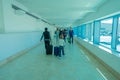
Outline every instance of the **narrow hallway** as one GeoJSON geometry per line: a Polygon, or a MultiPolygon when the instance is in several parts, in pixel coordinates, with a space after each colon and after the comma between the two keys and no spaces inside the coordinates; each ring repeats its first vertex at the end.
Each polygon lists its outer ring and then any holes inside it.
{"type": "Polygon", "coordinates": [[[120,80],[120,6],[120,0],[62,0],[7,0],[0,0],[0,80],[120,80]],[[59,45],[61,50],[63,51],[64,41],[65,38],[68,42],[75,41],[74,44],[65,43],[65,56],[57,57],[53,54],[54,55],[46,55],[45,51],[44,40],[46,44],[46,48],[48,48],[49,40],[55,45],[59,45]]]}
{"type": "Polygon", "coordinates": [[[0,68],[0,80],[104,80],[104,78],[100,75],[96,69],[88,60],[79,48],[77,44],[76,43],[72,44],[67,44],[65,47],[65,56],[64,56],[60,58],[56,57],[53,55],[45,55],[45,50],[42,48],[44,48],[43,43],[42,44],[26,53],[26,54],[16,59],[5,65],[1,67],[0,68]]]}

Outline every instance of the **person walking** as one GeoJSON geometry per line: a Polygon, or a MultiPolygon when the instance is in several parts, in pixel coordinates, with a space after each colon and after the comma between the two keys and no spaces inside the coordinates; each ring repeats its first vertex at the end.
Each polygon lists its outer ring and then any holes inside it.
{"type": "Polygon", "coordinates": [[[61,55],[65,55],[64,50],[65,43],[63,34],[61,34],[59,40],[59,57],[61,57],[61,55]]]}
{"type": "Polygon", "coordinates": [[[59,39],[59,31],[60,33],[59,28],[56,28],[56,30],[54,34],[55,40],[55,45],[57,46],[59,42],[58,43],[59,39]]]}
{"type": "Polygon", "coordinates": [[[64,40],[66,43],[66,40],[67,32],[65,28],[63,31],[64,40]]]}
{"type": "Polygon", "coordinates": [[[70,43],[74,44],[73,43],[73,37],[74,33],[72,29],[72,27],[70,27],[69,33],[70,43]]]}
{"type": "Polygon", "coordinates": [[[50,32],[49,33],[48,28],[45,28],[45,30],[42,34],[40,41],[43,39],[44,36],[44,40],[45,46],[46,54],[48,54],[48,47],[50,44],[51,39],[50,32]]]}

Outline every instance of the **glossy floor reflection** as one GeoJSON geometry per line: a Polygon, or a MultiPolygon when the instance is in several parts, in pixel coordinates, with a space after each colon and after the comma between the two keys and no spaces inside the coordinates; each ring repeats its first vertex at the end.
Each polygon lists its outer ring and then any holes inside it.
{"type": "Polygon", "coordinates": [[[73,43],[75,44],[66,44],[65,49],[65,56],[63,56],[60,58],[56,57],[53,55],[45,55],[44,45],[40,46],[39,46],[31,50],[24,55],[5,65],[1,67],[0,68],[0,80],[105,80],[104,78],[98,71],[89,61],[85,56],[77,45],[77,44],[73,43]]]}

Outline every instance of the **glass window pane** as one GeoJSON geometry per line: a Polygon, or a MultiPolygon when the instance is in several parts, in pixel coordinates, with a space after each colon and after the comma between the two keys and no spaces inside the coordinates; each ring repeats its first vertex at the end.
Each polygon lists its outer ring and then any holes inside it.
{"type": "Polygon", "coordinates": [[[78,28],[78,37],[81,37],[82,39],[82,27],[80,25],[78,28]]]}
{"type": "Polygon", "coordinates": [[[117,36],[117,43],[116,47],[117,51],[119,51],[120,53],[120,16],[119,19],[118,25],[117,36]]]}
{"type": "Polygon", "coordinates": [[[86,34],[86,29],[85,25],[81,25],[79,28],[79,36],[83,39],[85,39],[86,35],[85,32],[86,34]]]}
{"type": "Polygon", "coordinates": [[[86,33],[85,37],[87,38],[85,38],[88,42],[89,40],[89,31],[90,33],[89,28],[90,27],[89,24],[86,24],[86,30],[85,35],[86,33]]]}
{"type": "Polygon", "coordinates": [[[86,37],[86,25],[82,25],[82,38],[85,39],[86,37]]]}
{"type": "Polygon", "coordinates": [[[91,41],[93,41],[93,23],[90,23],[86,24],[86,40],[91,41]]]}
{"type": "Polygon", "coordinates": [[[90,42],[91,41],[93,41],[93,23],[91,23],[91,32],[90,30],[91,34],[90,32],[91,38],[90,42]]]}
{"type": "Polygon", "coordinates": [[[112,18],[108,18],[110,19],[101,20],[101,24],[100,33],[100,44],[101,44],[109,48],[111,47],[110,44],[111,46],[111,41],[112,27],[112,18]]]}

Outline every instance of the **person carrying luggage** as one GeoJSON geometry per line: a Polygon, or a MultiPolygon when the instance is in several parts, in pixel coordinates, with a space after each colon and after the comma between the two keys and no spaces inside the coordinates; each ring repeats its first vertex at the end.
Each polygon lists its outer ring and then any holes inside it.
{"type": "Polygon", "coordinates": [[[53,46],[50,46],[51,36],[50,35],[50,31],[49,33],[48,28],[45,28],[45,30],[42,34],[40,41],[43,39],[44,36],[44,40],[46,53],[47,54],[51,53],[51,50],[48,50],[50,49],[48,48],[53,46]],[[50,51],[50,52],[49,53],[49,51],[50,51]]]}

